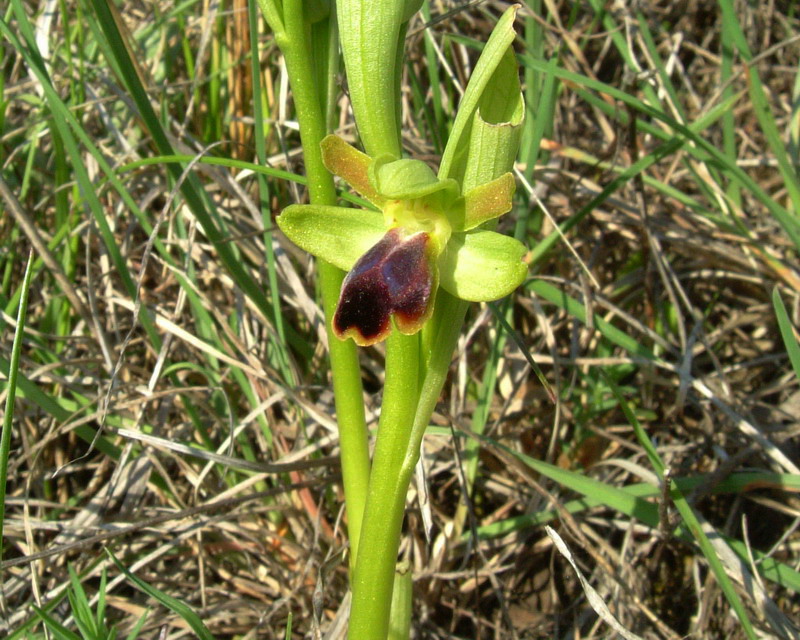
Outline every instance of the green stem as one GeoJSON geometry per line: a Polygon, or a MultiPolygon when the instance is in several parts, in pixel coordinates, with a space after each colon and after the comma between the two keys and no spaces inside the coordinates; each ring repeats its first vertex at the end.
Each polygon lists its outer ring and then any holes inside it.
{"type": "Polygon", "coordinates": [[[395,568],[408,486],[412,474],[403,470],[410,444],[411,428],[417,407],[419,388],[419,336],[405,336],[395,330],[387,340],[386,373],[381,416],[375,450],[361,537],[370,542],[360,546],[352,582],[353,596],[348,637],[352,640],[384,640],[388,633],[395,568]]]}
{"type": "Polygon", "coordinates": [[[309,26],[304,19],[302,0],[286,0],[283,5],[284,28],[282,32],[276,32],[275,37],[284,56],[291,86],[294,104],[299,125],[310,199],[313,204],[335,205],[337,198],[333,178],[324,166],[320,144],[327,133],[326,123],[316,82],[309,38],[309,26]]]}
{"type": "MultiPolygon", "coordinates": [[[[348,513],[348,531],[353,554],[357,552],[369,474],[368,438],[362,399],[362,389],[357,351],[353,341],[342,342],[333,335],[330,323],[339,295],[344,272],[323,261],[319,261],[318,268],[324,308],[341,448],[343,482],[348,513]]],[[[337,200],[336,192],[332,176],[323,165],[320,144],[327,132],[324,108],[316,82],[309,38],[310,29],[304,18],[302,0],[284,0],[282,25],[278,22],[274,9],[267,0],[260,0],[259,4],[275,32],[276,39],[284,55],[300,129],[310,200],[313,204],[335,205],[337,200]]]]}
{"type": "Polygon", "coordinates": [[[363,394],[357,348],[352,340],[341,341],[333,333],[331,324],[345,273],[327,262],[320,260],[318,264],[319,281],[322,294],[329,348],[333,386],[339,431],[342,474],[348,518],[348,535],[350,543],[351,569],[357,556],[367,495],[370,467],[368,440],[363,401],[363,394]]]}
{"type": "Polygon", "coordinates": [[[418,339],[393,332],[387,344],[386,373],[382,411],[372,469],[362,536],[370,545],[362,545],[357,560],[353,583],[353,598],[348,639],[357,640],[382,640],[387,637],[393,581],[408,487],[420,453],[421,442],[443,387],[468,304],[440,290],[437,298],[430,345],[424,377],[420,386],[420,351],[418,339]]]}
{"type": "Polygon", "coordinates": [[[436,302],[437,307],[434,316],[435,325],[432,330],[431,348],[427,358],[427,368],[422,382],[420,395],[414,418],[408,446],[401,473],[405,474],[410,478],[418,460],[423,436],[437,403],[446,379],[452,357],[456,347],[469,303],[459,299],[440,289],[436,302]]]}

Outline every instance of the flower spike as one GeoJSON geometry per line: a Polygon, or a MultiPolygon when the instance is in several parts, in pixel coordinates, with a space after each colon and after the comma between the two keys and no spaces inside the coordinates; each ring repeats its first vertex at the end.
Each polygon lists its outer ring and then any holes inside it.
{"type": "Polygon", "coordinates": [[[383,212],[309,205],[290,205],[276,220],[282,231],[301,248],[349,272],[344,281],[333,321],[334,333],[341,339],[353,338],[360,346],[368,346],[387,338],[393,325],[407,336],[416,333],[431,316],[437,288],[441,284],[449,293],[469,301],[489,301],[505,296],[520,284],[528,271],[523,259],[527,250],[519,241],[479,226],[511,210],[515,182],[510,172],[461,194],[461,187],[455,179],[439,179],[425,163],[415,159],[398,159],[386,154],[372,159],[336,136],[327,136],[321,145],[325,166],[344,180],[383,212]]]}

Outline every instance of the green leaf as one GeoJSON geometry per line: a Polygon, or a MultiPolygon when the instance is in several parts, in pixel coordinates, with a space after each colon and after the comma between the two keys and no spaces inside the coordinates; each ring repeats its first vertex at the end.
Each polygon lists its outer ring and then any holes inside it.
{"type": "Polygon", "coordinates": [[[404,8],[403,19],[402,17],[403,22],[408,22],[413,16],[422,6],[424,0],[406,0],[404,8]]]}
{"type": "Polygon", "coordinates": [[[325,19],[330,15],[332,0],[306,0],[304,11],[309,23],[315,23],[325,19]]]}
{"type": "Polygon", "coordinates": [[[481,95],[478,107],[478,112],[484,121],[491,124],[514,123],[520,123],[524,113],[519,76],[519,68],[513,48],[508,47],[498,63],[487,84],[485,89],[481,95]]]}
{"type": "Polygon", "coordinates": [[[511,170],[518,152],[525,112],[518,76],[518,67],[513,50],[509,48],[492,75],[481,97],[480,103],[466,137],[461,140],[464,150],[463,173],[459,173],[464,190],[486,183],[511,170]]]}
{"type": "Polygon", "coordinates": [[[475,231],[462,234],[453,234],[439,263],[440,271],[440,285],[455,297],[470,301],[488,301],[498,299],[512,292],[526,278],[527,266],[522,260],[527,250],[525,246],[514,238],[490,231],[475,231]]]}
{"type": "Polygon", "coordinates": [[[413,606],[413,590],[412,571],[407,567],[398,567],[395,573],[392,594],[392,601],[390,609],[390,616],[388,640],[406,640],[411,637],[410,631],[413,606]]]}
{"type": "Polygon", "coordinates": [[[487,85],[509,49],[515,37],[513,25],[519,5],[514,5],[506,11],[498,22],[485,46],[473,72],[462,100],[443,156],[439,172],[439,177],[460,179],[466,147],[462,138],[468,131],[487,85]]]}
{"type": "Polygon", "coordinates": [[[383,214],[371,211],[329,206],[307,205],[290,205],[278,216],[277,223],[282,232],[295,244],[302,249],[346,271],[350,270],[358,259],[386,233],[383,214]]]}
{"type": "Polygon", "coordinates": [[[400,62],[408,15],[415,7],[415,3],[392,0],[339,0],[336,4],[342,53],[345,65],[352,108],[364,148],[368,154],[376,157],[386,152],[400,158],[401,150],[399,131],[399,109],[400,101],[399,82],[402,66],[400,62]]]}

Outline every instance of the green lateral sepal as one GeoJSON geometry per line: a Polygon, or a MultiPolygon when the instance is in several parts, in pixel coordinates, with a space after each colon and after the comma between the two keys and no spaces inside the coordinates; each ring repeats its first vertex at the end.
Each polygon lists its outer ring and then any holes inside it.
{"type": "Polygon", "coordinates": [[[282,232],[295,244],[302,249],[329,262],[342,270],[349,271],[360,257],[379,241],[386,231],[382,214],[378,212],[330,206],[304,205],[290,205],[278,216],[277,223],[282,232]]]}

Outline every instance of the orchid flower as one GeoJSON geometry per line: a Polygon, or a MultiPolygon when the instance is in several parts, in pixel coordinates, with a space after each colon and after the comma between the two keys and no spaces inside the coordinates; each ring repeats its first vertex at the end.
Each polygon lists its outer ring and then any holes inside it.
{"type": "Polygon", "coordinates": [[[368,346],[387,338],[393,322],[399,331],[410,336],[420,330],[432,313],[438,285],[460,299],[478,302],[496,300],[512,292],[526,278],[525,246],[515,239],[480,226],[511,210],[515,184],[511,172],[462,194],[460,185],[455,179],[438,179],[431,168],[420,160],[384,155],[373,159],[333,134],[321,141],[323,161],[328,171],[344,179],[352,188],[381,211],[314,205],[291,205],[277,219],[278,226],[298,247],[347,271],[333,321],[334,334],[341,339],[352,337],[358,345],[368,346]]]}

